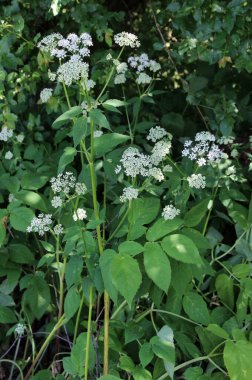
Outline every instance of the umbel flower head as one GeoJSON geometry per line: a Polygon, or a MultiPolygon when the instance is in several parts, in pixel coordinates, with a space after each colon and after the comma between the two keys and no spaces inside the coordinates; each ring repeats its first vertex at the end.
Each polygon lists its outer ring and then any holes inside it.
{"type": "Polygon", "coordinates": [[[140,43],[137,36],[131,33],[126,32],[122,32],[115,35],[114,38],[115,43],[119,45],[120,47],[127,46],[132,47],[130,48],[140,47],[140,43]]]}
{"type": "Polygon", "coordinates": [[[50,214],[44,214],[42,213],[37,216],[39,217],[34,217],[31,222],[30,226],[27,227],[27,232],[36,232],[41,236],[43,236],[45,233],[46,232],[50,230],[50,227],[53,222],[51,218],[52,218],[52,215],[50,214]]]}

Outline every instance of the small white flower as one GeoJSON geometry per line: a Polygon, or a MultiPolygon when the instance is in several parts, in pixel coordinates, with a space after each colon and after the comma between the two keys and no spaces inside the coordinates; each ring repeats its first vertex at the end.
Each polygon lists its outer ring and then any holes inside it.
{"type": "Polygon", "coordinates": [[[112,56],[110,53],[108,55],[107,53],[106,60],[110,61],[108,60],[112,60],[112,56]]]}
{"type": "Polygon", "coordinates": [[[202,157],[198,159],[197,162],[198,166],[200,167],[206,165],[206,159],[202,157]]]}
{"type": "Polygon", "coordinates": [[[163,210],[162,215],[163,216],[165,220],[171,220],[173,219],[180,214],[180,210],[176,208],[171,204],[166,206],[165,206],[163,210]]]}
{"type": "Polygon", "coordinates": [[[66,194],[67,194],[71,191],[70,190],[74,188],[76,184],[76,180],[72,172],[66,172],[64,175],[63,173],[59,174],[55,179],[55,177],[51,178],[50,183],[51,181],[51,186],[53,193],[58,193],[63,192],[66,194]]]}
{"type": "Polygon", "coordinates": [[[22,323],[18,323],[16,326],[14,332],[15,330],[15,332],[18,336],[22,336],[24,333],[26,329],[26,326],[22,323]]]}
{"type": "Polygon", "coordinates": [[[128,68],[128,67],[126,62],[120,62],[122,63],[118,63],[116,66],[116,70],[117,74],[125,74],[128,68]]]}
{"type": "Polygon", "coordinates": [[[115,168],[115,173],[118,174],[120,173],[122,169],[121,165],[117,165],[115,168]]]}
{"type": "Polygon", "coordinates": [[[57,224],[54,228],[53,230],[55,234],[55,235],[59,235],[63,233],[64,230],[62,225],[61,224],[57,224]]]}
{"type": "Polygon", "coordinates": [[[10,193],[8,197],[8,202],[11,203],[11,202],[16,200],[16,199],[14,195],[10,193]]]}
{"type": "Polygon", "coordinates": [[[51,201],[52,206],[55,208],[61,207],[63,202],[62,201],[61,197],[59,196],[54,196],[52,200],[51,201]]]}
{"type": "Polygon", "coordinates": [[[128,147],[124,152],[120,161],[121,162],[125,172],[127,176],[129,176],[133,178],[140,174],[141,175],[145,177],[149,176],[149,170],[152,166],[152,164],[150,160],[150,157],[139,152],[137,148],[132,147],[128,147]]]}
{"type": "Polygon", "coordinates": [[[206,180],[205,176],[204,176],[200,174],[192,174],[191,176],[187,177],[187,182],[188,180],[189,186],[190,188],[194,188],[198,189],[203,188],[201,189],[205,188],[206,184],[206,180]]]}
{"type": "Polygon", "coordinates": [[[152,164],[157,165],[168,155],[170,154],[171,148],[171,142],[167,140],[160,140],[162,141],[158,141],[154,146],[152,150],[151,160],[152,164]]]}
{"type": "Polygon", "coordinates": [[[130,46],[131,48],[140,47],[140,43],[137,36],[131,33],[126,32],[122,32],[120,33],[115,35],[114,38],[115,43],[119,45],[121,47],[126,46],[130,46]]]}
{"type": "Polygon", "coordinates": [[[157,62],[154,60],[150,60],[149,63],[149,67],[150,71],[154,72],[154,73],[160,70],[161,70],[161,65],[157,62]]]}
{"type": "Polygon", "coordinates": [[[13,158],[13,153],[11,151],[7,151],[9,152],[6,152],[5,157],[5,159],[10,160],[13,158]]]}
{"type": "Polygon", "coordinates": [[[20,134],[16,136],[17,141],[20,143],[22,143],[24,139],[25,136],[22,134],[20,134]]]}
{"type": "Polygon", "coordinates": [[[114,82],[114,84],[124,84],[126,81],[126,76],[123,74],[117,74],[119,75],[115,75],[114,82]]]}
{"type": "Polygon", "coordinates": [[[49,88],[46,88],[42,90],[40,94],[40,98],[42,103],[46,103],[51,97],[52,96],[52,92],[53,90],[49,88]]]}
{"type": "Polygon", "coordinates": [[[120,197],[120,201],[123,202],[129,201],[133,199],[136,199],[138,196],[139,191],[131,186],[123,189],[123,193],[120,197]]]}
{"type": "Polygon", "coordinates": [[[156,126],[151,128],[147,137],[147,140],[151,140],[152,142],[156,142],[156,141],[161,139],[168,134],[165,129],[160,127],[161,126],[156,126]]]}
{"type": "Polygon", "coordinates": [[[230,154],[232,156],[230,157],[237,158],[239,155],[239,153],[237,149],[233,149],[230,154]]]}
{"type": "Polygon", "coordinates": [[[0,141],[3,141],[7,142],[9,138],[10,139],[13,135],[13,130],[6,127],[3,127],[0,133],[0,141]]]}
{"type": "Polygon", "coordinates": [[[87,188],[85,184],[83,183],[77,182],[75,186],[75,191],[77,195],[82,195],[86,193],[87,192],[87,188]]]}
{"type": "Polygon", "coordinates": [[[88,79],[86,83],[87,90],[90,91],[90,89],[94,88],[96,84],[96,82],[91,79],[88,79]]]}
{"type": "Polygon", "coordinates": [[[49,70],[48,71],[48,77],[50,81],[55,81],[57,76],[56,73],[54,73],[49,70]]]}
{"type": "Polygon", "coordinates": [[[44,214],[42,213],[37,216],[39,217],[34,217],[31,222],[30,226],[27,227],[27,232],[38,232],[39,235],[42,236],[48,231],[50,230],[50,226],[52,223],[52,215],[50,214],[44,214]]]}
{"type": "Polygon", "coordinates": [[[233,143],[235,139],[235,137],[233,136],[222,136],[217,142],[222,145],[226,145],[233,144],[233,143]]]}
{"type": "Polygon", "coordinates": [[[86,219],[84,218],[87,218],[87,215],[86,210],[82,209],[84,208],[79,208],[75,211],[77,212],[74,212],[73,217],[74,221],[86,219]]]}
{"type": "Polygon", "coordinates": [[[81,104],[82,112],[83,116],[86,116],[87,114],[88,105],[86,101],[83,101],[81,104]]]}
{"type": "Polygon", "coordinates": [[[201,132],[198,132],[195,137],[195,141],[199,141],[203,142],[207,141],[214,142],[215,140],[215,136],[209,132],[205,131],[201,132]]]}
{"type": "Polygon", "coordinates": [[[149,84],[151,82],[152,78],[148,75],[145,73],[140,73],[136,80],[137,84],[140,84],[138,85],[143,84],[143,85],[145,84],[149,84]]]}
{"type": "Polygon", "coordinates": [[[149,175],[156,179],[156,180],[160,182],[160,181],[164,180],[164,176],[161,169],[156,167],[154,167],[149,170],[149,175]]]}
{"type": "Polygon", "coordinates": [[[99,130],[98,130],[94,132],[94,138],[97,138],[103,135],[103,132],[99,130]]]}

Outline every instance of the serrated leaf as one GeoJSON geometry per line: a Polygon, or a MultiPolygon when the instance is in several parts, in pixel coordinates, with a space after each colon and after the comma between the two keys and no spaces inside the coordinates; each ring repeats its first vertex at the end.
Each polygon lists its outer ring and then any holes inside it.
{"type": "Polygon", "coordinates": [[[82,109],[81,106],[74,106],[69,110],[65,112],[54,121],[52,125],[52,128],[57,129],[61,127],[62,125],[66,124],[69,120],[73,120],[74,118],[74,117],[78,116],[82,113],[82,109]]]}
{"type": "Polygon", "coordinates": [[[130,210],[128,218],[131,224],[135,224],[142,225],[150,223],[155,219],[159,211],[160,205],[160,200],[157,198],[151,197],[147,197],[149,198],[140,198],[132,200],[132,204],[130,210]]]}
{"type": "Polygon", "coordinates": [[[151,345],[151,344],[147,342],[143,344],[140,349],[139,354],[140,361],[143,367],[146,367],[152,360],[154,356],[154,354],[152,350],[151,345]]]}
{"type": "Polygon", "coordinates": [[[75,148],[80,142],[80,141],[88,135],[87,124],[87,118],[85,117],[79,117],[74,123],[72,132],[73,136],[74,146],[75,148]]]}
{"type": "Polygon", "coordinates": [[[14,311],[13,311],[7,307],[3,306],[0,306],[0,323],[3,324],[9,324],[16,323],[17,321],[14,311]]]}
{"type": "Polygon", "coordinates": [[[162,240],[161,244],[163,249],[168,255],[176,260],[191,264],[203,264],[197,248],[191,239],[183,235],[179,234],[175,234],[166,237],[162,240]]]}
{"type": "Polygon", "coordinates": [[[169,260],[164,252],[158,243],[150,242],[145,244],[144,249],[144,266],[147,274],[150,278],[159,288],[163,290],[167,293],[170,284],[171,278],[171,271],[170,264],[169,260]]]}
{"type": "Polygon", "coordinates": [[[215,324],[209,324],[207,328],[207,330],[211,332],[215,335],[224,339],[228,339],[229,337],[228,333],[222,328],[219,325],[215,324]]]}
{"type": "Polygon", "coordinates": [[[47,207],[44,200],[41,195],[32,191],[24,190],[22,190],[15,194],[15,198],[16,198],[21,201],[25,204],[30,206],[34,208],[44,212],[48,212],[47,207]]]}
{"type": "Polygon", "coordinates": [[[132,256],[134,256],[142,252],[143,252],[144,248],[141,244],[133,241],[126,241],[122,243],[118,246],[119,253],[123,253],[128,254],[132,256]]]}
{"type": "Polygon", "coordinates": [[[128,303],[130,305],[140,286],[142,280],[142,276],[137,261],[130,256],[125,254],[118,254],[113,257],[111,265],[111,273],[112,281],[117,290],[121,293],[128,303]]]}

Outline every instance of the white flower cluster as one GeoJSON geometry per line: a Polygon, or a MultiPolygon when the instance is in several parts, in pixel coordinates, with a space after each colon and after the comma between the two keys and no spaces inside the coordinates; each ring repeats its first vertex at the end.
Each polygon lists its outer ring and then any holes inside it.
{"type": "Polygon", "coordinates": [[[45,103],[51,98],[52,94],[52,89],[48,88],[44,88],[41,92],[40,94],[40,98],[42,103],[45,103]]]}
{"type": "Polygon", "coordinates": [[[166,206],[165,206],[163,210],[162,215],[165,220],[171,220],[173,219],[180,214],[180,210],[176,208],[176,207],[171,204],[166,206]]]}
{"type": "Polygon", "coordinates": [[[170,140],[159,140],[154,146],[152,150],[152,154],[150,158],[153,165],[159,165],[162,160],[168,155],[170,154],[171,148],[172,147],[171,142],[170,140]]]}
{"type": "Polygon", "coordinates": [[[205,188],[206,184],[206,177],[201,174],[192,174],[191,176],[187,177],[187,182],[188,180],[189,186],[190,188],[194,188],[198,189],[203,188],[201,189],[205,188]]]}
{"type": "Polygon", "coordinates": [[[94,132],[94,138],[97,138],[103,135],[103,131],[98,130],[94,132]]]}
{"type": "Polygon", "coordinates": [[[128,147],[124,152],[120,161],[121,162],[124,169],[126,175],[131,177],[133,178],[140,174],[141,175],[145,177],[149,175],[149,170],[152,166],[151,162],[150,157],[142,153],[140,153],[138,149],[133,147],[128,147]]]}
{"type": "Polygon", "coordinates": [[[20,143],[22,143],[24,139],[25,136],[22,134],[20,134],[16,136],[17,141],[20,143]]]}
{"type": "Polygon", "coordinates": [[[159,126],[156,126],[151,128],[147,137],[147,140],[150,140],[155,143],[157,141],[161,139],[167,135],[168,134],[165,129],[159,126]]]}
{"type": "Polygon", "coordinates": [[[123,202],[129,201],[138,197],[138,189],[136,189],[131,186],[123,189],[123,193],[120,197],[120,201],[123,202]]]}
{"type": "Polygon", "coordinates": [[[86,210],[82,209],[84,208],[79,208],[75,211],[77,212],[74,212],[73,217],[74,221],[86,219],[84,218],[87,218],[87,215],[86,210]]]}
{"type": "Polygon", "coordinates": [[[16,326],[14,332],[15,330],[15,332],[18,336],[22,336],[24,333],[26,329],[26,326],[22,323],[18,323],[16,326]]]}
{"type": "Polygon", "coordinates": [[[216,163],[226,156],[215,142],[215,136],[208,132],[198,132],[195,137],[195,141],[189,140],[185,141],[184,148],[182,152],[182,156],[187,157],[191,160],[197,162],[198,166],[202,166],[206,165],[210,163],[216,163]]]}
{"type": "Polygon", "coordinates": [[[80,196],[86,193],[87,189],[86,185],[84,183],[76,182],[76,179],[72,172],[66,172],[65,174],[61,173],[56,177],[51,178],[50,183],[51,181],[51,187],[54,194],[61,194],[59,195],[55,195],[52,200],[51,203],[54,208],[57,208],[62,206],[63,202],[62,195],[67,195],[72,191],[76,194],[80,196]]]}
{"type": "Polygon", "coordinates": [[[62,225],[61,224],[57,224],[53,229],[55,235],[58,235],[62,234],[64,230],[62,225]]]}
{"type": "Polygon", "coordinates": [[[54,33],[44,38],[39,42],[38,46],[41,51],[49,53],[53,57],[60,59],[60,65],[56,73],[48,72],[49,79],[53,81],[57,79],[60,82],[64,82],[68,87],[74,82],[80,80],[81,78],[85,78],[87,82],[87,87],[93,88],[94,82],[88,79],[89,64],[82,59],[90,56],[90,51],[89,47],[93,45],[91,36],[87,33],[83,33],[79,36],[71,32],[65,39],[61,34],[54,33]],[[62,63],[66,58],[66,62],[62,63]]]}
{"type": "Polygon", "coordinates": [[[11,151],[7,151],[9,152],[6,152],[5,157],[5,159],[10,160],[13,158],[13,153],[11,151]]]}
{"type": "Polygon", "coordinates": [[[4,141],[7,142],[13,135],[13,130],[6,127],[3,127],[0,133],[0,141],[4,141]]]}
{"type": "Polygon", "coordinates": [[[148,68],[150,71],[155,72],[159,71],[161,68],[160,64],[154,60],[150,60],[147,54],[145,53],[143,53],[139,56],[132,56],[128,58],[128,62],[131,67],[131,68],[136,69],[137,74],[138,73],[142,72],[146,69],[148,68]]]}
{"type": "Polygon", "coordinates": [[[140,85],[150,84],[148,83],[150,83],[152,79],[148,74],[144,73],[140,73],[136,80],[136,83],[140,85]]]}
{"type": "Polygon", "coordinates": [[[161,169],[156,167],[154,167],[149,170],[149,175],[156,179],[157,181],[162,182],[160,181],[164,180],[164,175],[161,169]]]}
{"type": "Polygon", "coordinates": [[[114,36],[114,42],[121,47],[126,46],[128,46],[132,48],[139,47],[140,47],[140,43],[137,36],[131,33],[126,32],[122,32],[117,34],[114,36]]]}
{"type": "Polygon", "coordinates": [[[218,144],[223,145],[229,145],[234,143],[235,137],[233,136],[223,136],[217,140],[218,144]]]}
{"type": "Polygon", "coordinates": [[[48,231],[50,230],[50,227],[53,222],[51,218],[52,218],[52,215],[50,214],[44,214],[42,213],[37,216],[39,217],[34,217],[31,222],[30,226],[27,227],[27,232],[38,232],[39,235],[42,236],[48,231]]]}

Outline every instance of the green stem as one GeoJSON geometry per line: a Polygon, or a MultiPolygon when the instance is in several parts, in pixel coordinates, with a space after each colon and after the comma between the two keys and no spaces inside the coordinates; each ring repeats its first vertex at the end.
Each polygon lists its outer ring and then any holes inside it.
{"type": "Polygon", "coordinates": [[[151,309],[153,310],[148,309],[148,310],[144,312],[141,316],[136,319],[136,323],[140,322],[140,321],[152,312],[154,312],[166,314],[177,318],[182,319],[188,322],[201,327],[202,325],[198,323],[180,315],[176,314],[175,313],[164,310],[156,309],[151,309]]]}
{"type": "Polygon", "coordinates": [[[65,257],[64,256],[63,263],[62,271],[60,275],[60,280],[59,297],[59,310],[58,319],[60,319],[63,311],[64,292],[64,279],[66,267],[67,258],[65,257]]]}
{"type": "Polygon", "coordinates": [[[127,217],[129,213],[130,209],[129,207],[128,207],[126,212],[115,229],[109,237],[107,241],[107,243],[112,240],[112,239],[120,229],[127,217]]]}
{"type": "Polygon", "coordinates": [[[210,217],[213,207],[214,201],[216,197],[218,190],[218,183],[214,191],[213,195],[212,204],[208,212],[207,216],[204,226],[202,233],[204,237],[206,233],[206,232],[210,217]]]}
{"type": "Polygon", "coordinates": [[[213,260],[211,261],[210,265],[211,265],[217,260],[219,260],[223,258],[229,254],[236,246],[242,238],[246,233],[248,231],[244,231],[236,241],[231,248],[227,250],[229,251],[227,251],[220,256],[219,256],[213,260]]]}
{"type": "Polygon", "coordinates": [[[185,177],[185,173],[181,170],[175,162],[168,156],[167,158],[168,160],[176,169],[182,176],[183,177],[185,177]]]}
{"type": "Polygon", "coordinates": [[[28,371],[24,379],[25,380],[29,380],[35,366],[46,348],[50,341],[61,326],[66,322],[64,313],[61,318],[58,321],[50,333],[41,347],[33,362],[28,371]]]}
{"type": "Polygon", "coordinates": [[[90,287],[89,294],[89,306],[88,319],[87,338],[86,345],[85,362],[85,366],[84,379],[87,380],[88,380],[89,359],[90,344],[91,332],[92,313],[93,299],[92,300],[93,293],[93,289],[94,288],[90,287]]]}
{"type": "Polygon", "coordinates": [[[81,299],[77,315],[76,320],[74,331],[73,344],[75,344],[77,336],[78,329],[80,318],[81,313],[84,301],[84,294],[83,294],[81,299]]]}
{"type": "Polygon", "coordinates": [[[64,91],[66,98],[69,110],[71,107],[71,106],[68,94],[65,83],[63,82],[62,81],[64,91]]]}
{"type": "Polygon", "coordinates": [[[127,301],[125,300],[124,300],[115,311],[112,315],[111,318],[112,319],[114,319],[119,312],[127,305],[127,301]]]}

